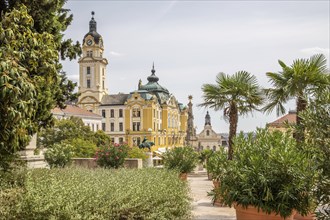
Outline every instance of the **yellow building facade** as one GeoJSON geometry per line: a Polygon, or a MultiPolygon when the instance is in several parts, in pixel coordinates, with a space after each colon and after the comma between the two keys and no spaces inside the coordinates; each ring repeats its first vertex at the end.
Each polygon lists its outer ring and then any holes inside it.
{"type": "Polygon", "coordinates": [[[152,67],[151,74],[147,78],[147,83],[143,85],[141,79],[138,85],[138,89],[129,93],[109,94],[105,82],[107,75],[106,69],[108,62],[103,56],[104,49],[102,36],[96,32],[96,22],[92,16],[89,26],[89,32],[84,36],[82,46],[83,54],[79,61],[79,90],[80,96],[78,100],[78,106],[102,116],[102,128],[111,138],[114,143],[126,142],[131,146],[138,146],[145,138],[155,143],[153,150],[157,150],[160,147],[170,148],[176,146],[181,146],[185,145],[188,113],[186,108],[164,87],[158,83],[159,79],[156,75],[154,65],[152,67]]]}

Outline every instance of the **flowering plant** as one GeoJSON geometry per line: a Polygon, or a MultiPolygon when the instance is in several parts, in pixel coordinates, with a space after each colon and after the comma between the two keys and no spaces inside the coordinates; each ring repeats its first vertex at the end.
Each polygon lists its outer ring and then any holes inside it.
{"type": "Polygon", "coordinates": [[[102,146],[98,148],[95,155],[95,159],[98,165],[105,168],[118,168],[122,166],[123,165],[128,153],[128,148],[127,144],[118,144],[114,143],[116,144],[111,144],[107,146],[102,146]]]}

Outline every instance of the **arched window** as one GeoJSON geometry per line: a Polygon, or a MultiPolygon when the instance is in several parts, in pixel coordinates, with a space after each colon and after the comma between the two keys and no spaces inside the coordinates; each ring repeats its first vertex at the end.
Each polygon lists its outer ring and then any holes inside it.
{"type": "Polygon", "coordinates": [[[216,151],[216,146],[213,146],[213,151],[216,151]]]}
{"type": "Polygon", "coordinates": [[[210,135],[210,131],[208,129],[206,132],[207,137],[208,136],[210,135]]]}

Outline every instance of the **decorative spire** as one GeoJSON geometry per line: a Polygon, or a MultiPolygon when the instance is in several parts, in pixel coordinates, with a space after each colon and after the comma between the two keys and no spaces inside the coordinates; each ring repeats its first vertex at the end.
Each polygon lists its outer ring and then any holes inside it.
{"type": "Polygon", "coordinates": [[[95,12],[93,10],[91,13],[92,17],[90,22],[89,23],[89,31],[91,32],[95,31],[96,33],[96,21],[94,19],[95,12]]]}
{"type": "Polygon", "coordinates": [[[151,69],[152,75],[155,75],[154,63],[153,61],[152,71],[151,69]]]}
{"type": "Polygon", "coordinates": [[[151,72],[152,74],[146,79],[150,82],[158,82],[159,78],[155,75],[155,71],[156,73],[154,66],[154,61],[153,64],[151,72]]]}
{"type": "Polygon", "coordinates": [[[211,125],[211,120],[208,110],[207,113],[205,117],[205,125],[211,125]]]}

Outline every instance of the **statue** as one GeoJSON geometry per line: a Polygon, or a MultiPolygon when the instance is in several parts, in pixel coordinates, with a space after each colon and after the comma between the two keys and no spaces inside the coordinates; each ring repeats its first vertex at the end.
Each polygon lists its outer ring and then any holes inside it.
{"type": "Polygon", "coordinates": [[[149,149],[150,152],[152,146],[155,145],[154,142],[148,141],[146,137],[145,136],[142,142],[139,146],[140,149],[147,148],[149,149]]]}

